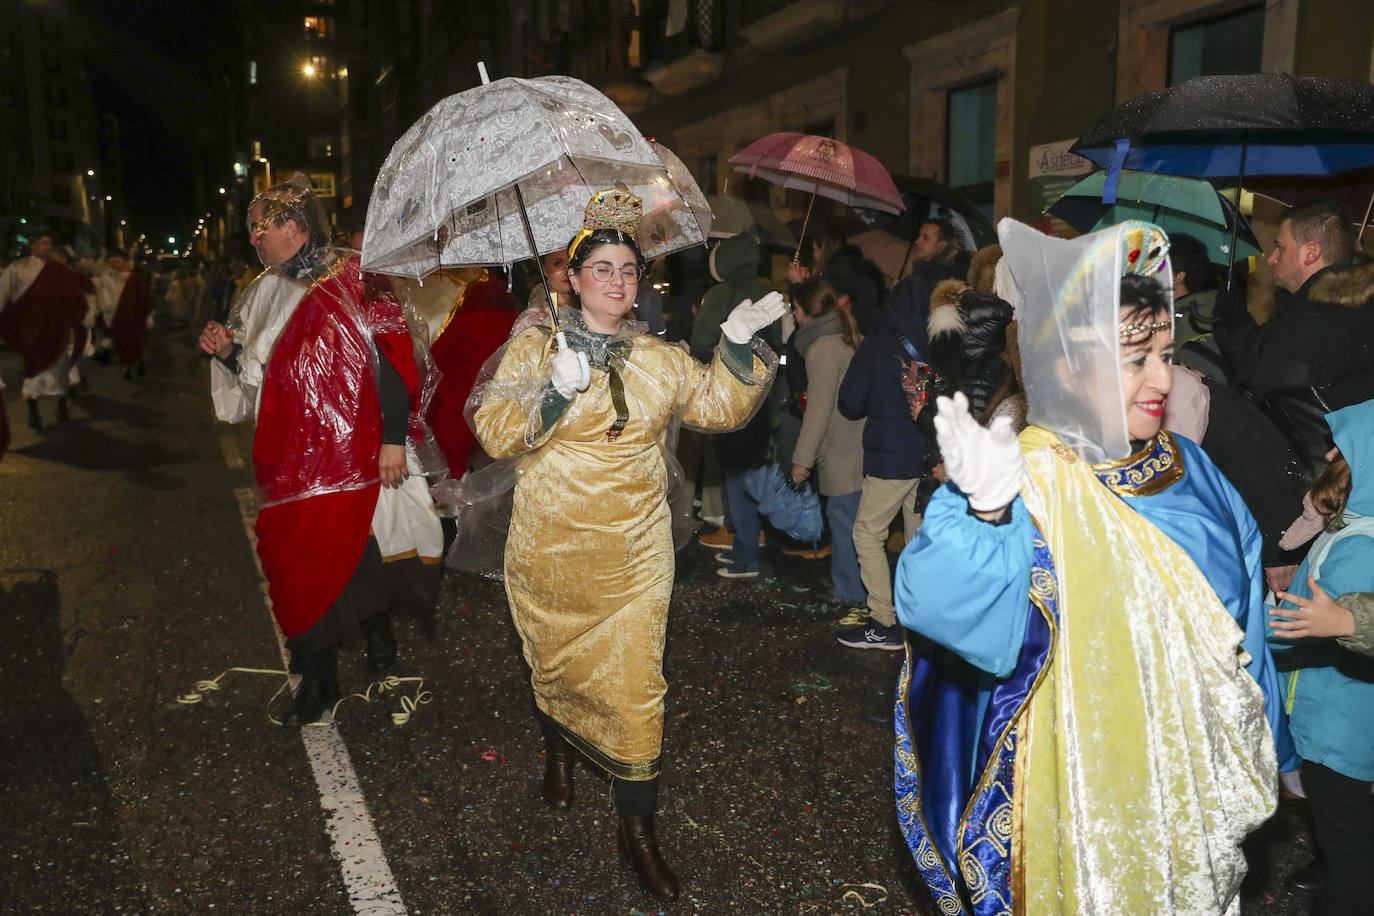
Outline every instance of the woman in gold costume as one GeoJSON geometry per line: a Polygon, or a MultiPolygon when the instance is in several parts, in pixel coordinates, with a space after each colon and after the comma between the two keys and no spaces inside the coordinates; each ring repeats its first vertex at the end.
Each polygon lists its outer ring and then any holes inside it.
{"type": "Polygon", "coordinates": [[[582,311],[560,310],[559,332],[544,324],[521,331],[508,343],[472,417],[476,433],[490,456],[519,463],[505,556],[505,581],[512,617],[521,638],[548,751],[542,795],[555,810],[572,804],[574,751],[609,773],[619,816],[618,843],[645,891],[665,902],[679,895],[679,882],[659,851],[654,828],[665,694],[662,658],[675,567],[673,521],[668,499],[673,480],[671,449],[679,422],[710,433],[737,429],[750,418],[771,383],[777,360],[755,333],[779,318],[785,308],[778,294],[737,305],[726,320],[712,362],[705,366],[629,319],[644,262],[634,238],[640,207],[637,197],[614,189],[593,195],[584,228],[569,247],[569,277],[582,311]]]}

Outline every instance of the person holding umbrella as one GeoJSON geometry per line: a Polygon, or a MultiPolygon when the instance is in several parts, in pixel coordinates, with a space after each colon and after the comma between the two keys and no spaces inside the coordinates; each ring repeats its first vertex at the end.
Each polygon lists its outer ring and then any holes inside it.
{"type": "Polygon", "coordinates": [[[726,318],[710,365],[703,365],[628,319],[645,263],[634,235],[643,208],[638,196],[615,188],[595,193],[586,207],[584,227],[569,246],[569,279],[582,304],[580,312],[560,310],[555,328],[543,324],[519,332],[497,356],[491,378],[474,397],[473,426],[482,445],[494,459],[516,460],[519,468],[503,565],[512,617],[523,644],[547,751],[542,797],[556,810],[573,803],[573,763],[576,751],[610,775],[619,819],[618,844],[644,890],[663,902],[677,898],[681,885],[658,848],[655,826],[665,693],[662,660],[674,571],[670,445],[679,422],[709,433],[737,429],[750,419],[771,384],[777,358],[756,335],[782,315],[785,306],[777,293],[737,304],[726,318]]]}

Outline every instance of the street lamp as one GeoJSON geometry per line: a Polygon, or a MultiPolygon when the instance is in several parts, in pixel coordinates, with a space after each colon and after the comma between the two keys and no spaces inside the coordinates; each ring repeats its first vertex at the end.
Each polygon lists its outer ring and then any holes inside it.
{"type": "Polygon", "coordinates": [[[305,76],[310,77],[314,76],[316,72],[315,67],[311,64],[307,64],[303,66],[302,71],[305,76]]]}
{"type": "Polygon", "coordinates": [[[96,173],[94,169],[88,169],[85,174],[89,177],[94,177],[96,173]]]}
{"type": "Polygon", "coordinates": [[[221,196],[226,195],[227,191],[226,187],[219,187],[218,192],[221,196]]]}

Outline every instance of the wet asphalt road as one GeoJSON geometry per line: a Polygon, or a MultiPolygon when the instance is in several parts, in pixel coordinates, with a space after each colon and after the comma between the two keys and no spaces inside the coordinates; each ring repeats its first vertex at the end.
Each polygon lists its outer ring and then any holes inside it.
{"type": "MultiPolygon", "coordinates": [[[[199,705],[180,705],[177,697],[233,666],[279,670],[282,663],[235,492],[252,486],[249,469],[229,466],[250,453],[251,431],[215,423],[190,331],[156,336],[147,379],[126,383],[114,367],[96,364],[71,421],[34,432],[23,425],[18,355],[0,349],[15,440],[0,469],[0,902],[3,913],[366,913],[351,902],[331,840],[300,733],[269,724],[266,712],[281,677],[230,673],[199,705]]],[[[405,910],[414,913],[573,914],[935,914],[896,828],[890,788],[892,694],[901,655],[843,649],[832,642],[830,623],[840,611],[822,603],[826,565],[767,553],[777,577],[750,586],[715,577],[710,551],[695,545],[680,556],[665,665],[669,684],[659,839],[685,886],[682,900],[664,908],[640,893],[616,859],[609,788],[586,765],[579,769],[575,809],[555,816],[537,798],[541,748],[524,666],[499,583],[446,573],[435,641],[400,623],[401,676],[422,676],[431,697],[404,726],[392,725],[395,697],[344,703],[338,724],[405,910]]],[[[1279,876],[1306,859],[1308,845],[1300,811],[1284,809],[1261,856],[1271,863],[1246,895],[1246,913],[1303,914],[1303,902],[1274,893],[1279,876]]],[[[340,657],[344,690],[362,690],[369,680],[358,645],[340,657]]]]}

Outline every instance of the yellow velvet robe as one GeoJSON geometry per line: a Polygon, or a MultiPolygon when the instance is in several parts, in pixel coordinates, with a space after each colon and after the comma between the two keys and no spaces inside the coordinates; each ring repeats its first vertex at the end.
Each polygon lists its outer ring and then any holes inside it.
{"type": "Polygon", "coordinates": [[[521,638],[537,704],[571,742],[615,777],[633,780],[651,779],[658,773],[666,683],[662,673],[662,659],[675,564],[663,450],[666,434],[677,416],[688,426],[718,433],[743,426],[768,388],[770,369],[756,355],[751,385],[738,380],[719,357],[706,367],[681,350],[647,334],[635,337],[621,374],[629,417],[621,436],[607,436],[617,416],[607,371],[593,368],[589,389],[579,393],[553,427],[532,437],[531,405],[522,399],[491,394],[520,389],[517,380],[547,378],[545,365],[554,346],[545,329],[533,328],[518,334],[510,343],[474,421],[477,436],[493,459],[529,453],[521,463],[505,555],[505,583],[513,620],[521,638]]]}

